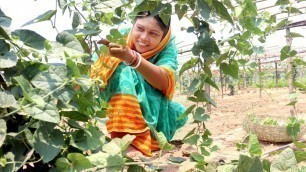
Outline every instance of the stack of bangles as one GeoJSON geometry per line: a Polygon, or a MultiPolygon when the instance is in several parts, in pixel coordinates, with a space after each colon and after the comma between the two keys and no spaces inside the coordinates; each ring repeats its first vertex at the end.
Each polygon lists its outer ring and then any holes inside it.
{"type": "Polygon", "coordinates": [[[126,62],[124,61],[123,63],[128,66],[129,66],[133,69],[137,69],[139,66],[142,60],[142,59],[141,55],[137,52],[132,50],[133,54],[133,60],[132,58],[131,62],[126,62]]]}

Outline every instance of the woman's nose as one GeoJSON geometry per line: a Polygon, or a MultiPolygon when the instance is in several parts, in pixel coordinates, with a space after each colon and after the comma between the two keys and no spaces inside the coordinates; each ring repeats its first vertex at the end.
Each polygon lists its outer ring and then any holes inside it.
{"type": "Polygon", "coordinates": [[[146,41],[148,40],[148,33],[144,32],[143,33],[142,32],[140,36],[141,38],[142,39],[146,41]]]}

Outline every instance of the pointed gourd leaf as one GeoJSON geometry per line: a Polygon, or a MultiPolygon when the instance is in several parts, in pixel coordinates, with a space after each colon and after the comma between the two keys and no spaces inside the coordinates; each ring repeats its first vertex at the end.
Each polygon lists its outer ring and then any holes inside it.
{"type": "Polygon", "coordinates": [[[261,146],[256,135],[252,134],[250,134],[249,137],[248,149],[250,154],[252,157],[256,156],[260,157],[262,154],[261,146]]]}
{"type": "Polygon", "coordinates": [[[210,18],[211,8],[210,8],[208,3],[204,0],[197,0],[197,3],[200,8],[200,12],[201,16],[205,19],[209,19],[210,18]]]}
{"type": "Polygon", "coordinates": [[[193,105],[189,107],[188,106],[187,110],[186,110],[176,119],[179,120],[180,120],[184,118],[190,114],[190,112],[191,114],[193,110],[196,106],[197,105],[193,105]]]}
{"type": "Polygon", "coordinates": [[[215,11],[221,18],[226,20],[233,25],[234,24],[232,19],[227,10],[223,4],[224,3],[222,3],[217,0],[212,0],[212,6],[213,6],[215,11]]]}
{"type": "Polygon", "coordinates": [[[127,134],[127,135],[124,136],[120,139],[117,138],[113,139],[116,144],[120,147],[122,151],[127,149],[128,147],[136,137],[137,136],[127,134]]]}
{"type": "Polygon", "coordinates": [[[299,33],[294,32],[290,32],[290,37],[293,38],[301,37],[304,38],[304,36],[299,33]]]}
{"type": "Polygon", "coordinates": [[[8,43],[7,44],[5,40],[1,39],[0,40],[0,54],[2,54],[8,52],[10,49],[10,45],[8,43]]]}
{"type": "Polygon", "coordinates": [[[1,125],[0,130],[0,148],[2,146],[5,140],[6,136],[7,129],[6,122],[2,119],[0,119],[0,127],[1,125]]]}
{"type": "Polygon", "coordinates": [[[32,84],[37,88],[48,91],[53,91],[61,86],[64,86],[66,82],[67,70],[65,66],[51,66],[46,70],[44,71],[35,76],[31,81],[32,84]]]}
{"type": "Polygon", "coordinates": [[[297,163],[299,163],[303,161],[306,161],[306,152],[304,151],[294,151],[294,154],[297,161],[297,163]]]}
{"type": "Polygon", "coordinates": [[[44,43],[46,39],[37,33],[33,31],[25,29],[19,29],[12,32],[12,35],[19,37],[20,41],[21,41],[28,46],[32,47],[33,48],[41,50],[44,49],[44,43]]]}
{"type": "Polygon", "coordinates": [[[228,75],[236,79],[238,79],[238,75],[239,69],[238,63],[236,61],[232,61],[231,64],[223,63],[220,64],[220,68],[224,74],[228,75]]]}
{"type": "Polygon", "coordinates": [[[6,16],[4,12],[0,9],[0,26],[3,27],[9,28],[11,24],[12,19],[10,17],[6,16]]]}
{"type": "Polygon", "coordinates": [[[72,27],[74,29],[78,27],[81,23],[81,17],[79,13],[78,12],[74,12],[73,16],[72,27]]]}
{"type": "Polygon", "coordinates": [[[37,119],[43,121],[52,123],[56,123],[56,124],[60,122],[60,116],[58,112],[58,109],[53,105],[49,103],[47,103],[43,106],[37,105],[32,104],[28,107],[22,109],[22,113],[23,112],[31,116],[35,119],[37,119]]]}
{"type": "Polygon", "coordinates": [[[119,167],[123,165],[124,163],[122,156],[121,156],[118,154],[113,155],[104,152],[100,152],[87,156],[87,158],[92,164],[96,166],[100,166],[105,167],[105,166],[110,167],[117,166],[119,167]]]}
{"type": "MultiPolygon", "coordinates": [[[[0,36],[8,40],[12,40],[11,39],[7,33],[4,29],[4,27],[3,29],[0,25],[0,36]]],[[[0,10],[1,10],[1,9],[0,8],[0,10]]]]}
{"type": "Polygon", "coordinates": [[[82,52],[84,52],[84,51],[81,44],[75,36],[71,34],[66,31],[62,31],[64,32],[59,33],[56,38],[56,41],[60,43],[66,47],[82,52]]]}
{"type": "Polygon", "coordinates": [[[263,170],[262,164],[259,158],[260,157],[256,157],[252,158],[245,155],[240,155],[237,168],[238,171],[245,172],[261,171],[262,172],[263,170]]]}
{"type": "Polygon", "coordinates": [[[68,159],[71,163],[72,171],[83,171],[87,169],[92,167],[92,165],[90,161],[82,154],[78,153],[69,153],[67,157],[68,159]]]}
{"type": "Polygon", "coordinates": [[[157,132],[156,130],[152,128],[151,131],[153,131],[153,134],[156,139],[158,142],[159,146],[161,150],[173,150],[174,146],[175,145],[170,144],[167,140],[166,136],[161,132],[157,132]]]}
{"type": "Polygon", "coordinates": [[[277,5],[285,5],[290,4],[290,1],[288,0],[276,0],[278,1],[274,4],[277,5]]]}
{"type": "Polygon", "coordinates": [[[40,15],[34,19],[29,21],[26,23],[22,25],[22,27],[28,25],[35,23],[36,23],[49,20],[56,14],[57,10],[50,10],[40,15]]]}
{"type": "Polygon", "coordinates": [[[91,126],[89,128],[81,130],[74,131],[71,136],[70,145],[83,151],[91,150],[95,150],[102,145],[103,145],[104,141],[104,136],[100,130],[98,130],[98,128],[91,126]]]}
{"type": "Polygon", "coordinates": [[[196,145],[197,144],[199,139],[200,139],[200,136],[198,134],[195,134],[191,135],[187,137],[184,138],[183,143],[191,145],[196,145]]]}
{"type": "Polygon", "coordinates": [[[16,107],[14,108],[18,107],[18,103],[15,99],[12,93],[7,91],[4,92],[0,91],[0,108],[3,108],[16,107]]]}
{"type": "Polygon", "coordinates": [[[57,158],[55,163],[56,169],[63,172],[67,172],[72,171],[71,166],[71,164],[68,159],[64,158],[57,158]]]}
{"type": "Polygon", "coordinates": [[[16,66],[18,59],[17,60],[17,55],[13,52],[9,51],[11,52],[7,52],[3,54],[0,54],[0,68],[10,68],[16,66]]]}
{"type": "Polygon", "coordinates": [[[46,163],[52,160],[57,156],[61,149],[64,143],[64,139],[63,134],[60,130],[56,129],[51,130],[47,127],[45,126],[41,126],[43,127],[38,128],[34,134],[34,141],[33,145],[35,150],[41,157],[44,163],[46,163]]]}
{"type": "Polygon", "coordinates": [[[276,159],[272,162],[271,167],[271,171],[286,171],[292,168],[297,167],[297,163],[293,150],[291,148],[287,148],[281,152],[276,159]]]}
{"type": "Polygon", "coordinates": [[[196,91],[198,89],[201,83],[201,82],[198,78],[194,78],[191,83],[189,87],[188,88],[187,95],[193,94],[195,90],[196,91]]]}
{"type": "Polygon", "coordinates": [[[185,71],[190,69],[194,67],[195,67],[199,60],[197,59],[191,58],[193,59],[191,59],[185,63],[184,63],[179,72],[179,76],[181,76],[185,71]]]}
{"type": "Polygon", "coordinates": [[[186,5],[182,5],[176,4],[175,7],[175,12],[177,15],[180,21],[182,19],[187,12],[188,8],[186,5]]]}

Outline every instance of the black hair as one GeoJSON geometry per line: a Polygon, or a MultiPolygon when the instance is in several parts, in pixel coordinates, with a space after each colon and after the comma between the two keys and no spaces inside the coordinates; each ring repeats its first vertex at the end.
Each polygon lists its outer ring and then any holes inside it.
{"type": "Polygon", "coordinates": [[[164,32],[166,34],[170,27],[170,25],[171,17],[170,19],[168,23],[169,24],[165,24],[162,19],[161,19],[159,15],[151,15],[150,11],[140,11],[142,12],[138,12],[135,18],[135,23],[137,20],[138,19],[151,16],[157,20],[159,25],[164,32]]]}

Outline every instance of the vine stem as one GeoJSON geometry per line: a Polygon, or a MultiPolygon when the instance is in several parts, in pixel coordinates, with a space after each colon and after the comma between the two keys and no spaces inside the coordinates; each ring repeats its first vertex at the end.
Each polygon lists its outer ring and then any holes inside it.
{"type": "MultiPolygon", "coordinates": [[[[44,96],[42,97],[43,99],[49,96],[55,92],[59,90],[63,87],[69,82],[67,81],[65,82],[61,85],[44,96]]],[[[19,108],[9,113],[4,115],[5,116],[0,117],[3,118],[9,116],[18,112],[23,108],[19,108]]],[[[28,104],[22,107],[25,108],[26,108],[34,104],[35,103],[32,103],[28,104]]]]}

